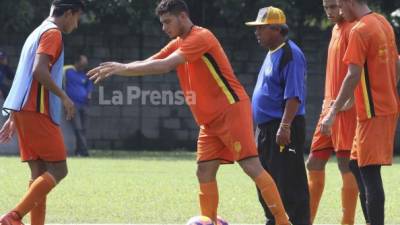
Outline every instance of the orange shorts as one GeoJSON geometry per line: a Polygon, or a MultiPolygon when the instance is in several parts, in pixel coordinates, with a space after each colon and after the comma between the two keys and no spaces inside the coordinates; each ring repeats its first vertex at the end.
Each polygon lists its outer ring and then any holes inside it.
{"type": "Polygon", "coordinates": [[[250,102],[248,99],[231,105],[215,119],[208,124],[200,126],[200,130],[197,145],[197,161],[200,162],[215,160],[219,160],[223,163],[231,163],[252,157],[257,157],[258,154],[255,142],[252,117],[250,102]]]}
{"type": "Polygon", "coordinates": [[[60,127],[53,123],[49,117],[36,112],[21,111],[19,112],[14,112],[14,119],[17,130],[19,143],[21,160],[26,161],[36,160],[40,159],[44,161],[53,162],[62,161],[66,160],[67,153],[66,151],[62,134],[60,127]]]}
{"type": "Polygon", "coordinates": [[[356,133],[351,154],[351,159],[356,159],[360,167],[371,165],[391,165],[392,163],[394,147],[394,140],[395,134],[398,118],[398,113],[393,115],[372,117],[372,119],[362,120],[364,121],[358,121],[356,129],[356,133]]]}
{"type": "Polygon", "coordinates": [[[323,108],[316,128],[313,137],[311,147],[311,152],[317,151],[325,149],[330,149],[336,152],[341,151],[348,151],[350,152],[355,134],[355,130],[357,122],[356,117],[356,111],[355,106],[346,111],[339,112],[336,117],[334,123],[332,127],[331,136],[322,135],[320,131],[321,122],[330,110],[331,101],[324,101],[323,108]]]}

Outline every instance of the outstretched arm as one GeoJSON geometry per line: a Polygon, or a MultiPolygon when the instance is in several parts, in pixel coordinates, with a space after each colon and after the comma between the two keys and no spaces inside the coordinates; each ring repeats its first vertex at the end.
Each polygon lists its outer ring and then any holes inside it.
{"type": "Polygon", "coordinates": [[[129,76],[139,76],[157,74],[163,74],[167,73],[176,68],[179,64],[183,64],[185,62],[185,58],[181,54],[174,52],[166,58],[162,59],[154,59],[150,58],[146,60],[142,61],[137,61],[125,64],[116,62],[106,62],[101,64],[97,67],[89,71],[88,75],[92,81],[93,80],[97,83],[102,80],[112,75],[129,76]]]}

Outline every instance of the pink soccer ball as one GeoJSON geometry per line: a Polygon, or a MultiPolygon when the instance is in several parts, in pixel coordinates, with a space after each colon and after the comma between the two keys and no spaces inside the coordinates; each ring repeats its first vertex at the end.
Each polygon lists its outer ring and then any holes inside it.
{"type": "Polygon", "coordinates": [[[214,225],[212,220],[209,218],[205,216],[195,216],[191,218],[190,218],[188,222],[187,221],[186,225],[214,225]]]}
{"type": "Polygon", "coordinates": [[[226,220],[219,216],[217,216],[217,225],[229,225],[229,224],[226,220]]]}

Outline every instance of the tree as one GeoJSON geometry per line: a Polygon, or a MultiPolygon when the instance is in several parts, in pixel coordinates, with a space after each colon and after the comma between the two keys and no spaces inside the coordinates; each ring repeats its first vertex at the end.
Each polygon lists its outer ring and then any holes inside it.
{"type": "MultiPolygon", "coordinates": [[[[301,30],[307,27],[312,27],[322,29],[327,27],[327,23],[320,0],[316,2],[307,0],[216,0],[186,0],[191,10],[191,15],[196,24],[207,26],[221,26],[233,28],[238,28],[242,27],[245,21],[254,20],[259,8],[271,5],[278,7],[284,10],[288,18],[288,22],[293,30],[301,30]]],[[[87,11],[82,24],[123,24],[131,28],[141,28],[143,21],[147,20],[156,19],[154,12],[154,8],[159,0],[85,0],[87,7],[87,11]]],[[[52,0],[0,0],[0,20],[4,25],[0,28],[4,31],[27,31],[38,25],[48,14],[50,4],[52,0]]],[[[400,7],[400,1],[386,0],[379,0],[377,1],[372,1],[373,8],[383,13],[389,18],[390,13],[400,7]]]]}

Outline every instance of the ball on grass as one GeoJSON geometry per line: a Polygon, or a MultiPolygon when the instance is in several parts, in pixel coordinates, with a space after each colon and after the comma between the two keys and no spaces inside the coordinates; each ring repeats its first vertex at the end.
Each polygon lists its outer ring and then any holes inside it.
{"type": "Polygon", "coordinates": [[[186,224],[187,225],[214,225],[212,220],[209,218],[205,216],[195,216],[191,218],[190,218],[186,224]]]}

